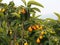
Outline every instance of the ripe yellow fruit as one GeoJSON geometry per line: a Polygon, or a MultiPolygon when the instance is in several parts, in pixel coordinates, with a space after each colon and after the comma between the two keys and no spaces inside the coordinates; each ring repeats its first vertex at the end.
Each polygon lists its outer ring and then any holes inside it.
{"type": "Polygon", "coordinates": [[[23,8],[21,12],[24,14],[26,13],[26,10],[23,8]]]}
{"type": "Polygon", "coordinates": [[[4,10],[6,9],[2,9],[2,12],[6,11],[4,10]]]}
{"type": "Polygon", "coordinates": [[[12,34],[12,30],[10,30],[10,36],[12,34]]]}
{"type": "Polygon", "coordinates": [[[57,39],[54,40],[57,41],[57,39]]]}
{"type": "Polygon", "coordinates": [[[17,41],[15,44],[15,45],[19,45],[17,41]]]}
{"type": "Polygon", "coordinates": [[[44,39],[43,38],[42,34],[41,36],[39,36],[40,39],[44,39]]]}
{"type": "Polygon", "coordinates": [[[35,25],[37,29],[39,29],[39,25],[35,25]]]}
{"type": "Polygon", "coordinates": [[[24,45],[28,45],[27,41],[25,44],[24,42],[24,45]]]}
{"type": "Polygon", "coordinates": [[[0,11],[1,13],[1,9],[0,7],[0,11]]]}
{"type": "Polygon", "coordinates": [[[44,35],[46,33],[43,31],[42,30],[41,35],[44,35]]]}
{"type": "Polygon", "coordinates": [[[43,28],[41,25],[39,29],[42,30],[43,28]]]}
{"type": "Polygon", "coordinates": [[[11,36],[12,34],[12,30],[8,30],[8,36],[11,36]]]}
{"type": "Polygon", "coordinates": [[[45,33],[46,34],[47,34],[46,30],[45,33]]]}
{"type": "Polygon", "coordinates": [[[38,37],[36,41],[38,43],[40,43],[40,39],[38,37]]]}
{"type": "Polygon", "coordinates": [[[34,26],[31,27],[35,30],[36,30],[36,27],[34,26]]]}
{"type": "Polygon", "coordinates": [[[32,31],[31,25],[28,29],[29,32],[33,32],[32,31]]]}
{"type": "Polygon", "coordinates": [[[59,41],[57,40],[59,39],[55,38],[55,42],[59,41]]]}

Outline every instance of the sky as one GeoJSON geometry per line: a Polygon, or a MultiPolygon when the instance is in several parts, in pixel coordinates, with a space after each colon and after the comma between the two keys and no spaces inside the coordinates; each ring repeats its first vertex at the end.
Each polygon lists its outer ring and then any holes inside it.
{"type": "MultiPolygon", "coordinates": [[[[39,18],[45,19],[46,18],[58,19],[57,16],[55,16],[53,12],[57,12],[60,13],[60,0],[34,0],[40,3],[45,7],[43,8],[37,6],[37,9],[38,7],[41,11],[41,13],[39,12],[36,13],[36,15],[43,15],[39,18]]],[[[18,6],[24,3],[21,2],[21,0],[4,0],[1,2],[9,4],[10,1],[14,1],[15,5],[18,6]]],[[[27,0],[26,0],[27,2],[29,1],[27,0]]],[[[33,7],[34,7],[34,6],[33,5],[33,7]]]]}

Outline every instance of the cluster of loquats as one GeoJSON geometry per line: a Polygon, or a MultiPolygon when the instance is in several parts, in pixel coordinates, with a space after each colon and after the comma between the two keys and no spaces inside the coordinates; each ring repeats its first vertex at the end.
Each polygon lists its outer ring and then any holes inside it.
{"type": "Polygon", "coordinates": [[[43,37],[45,33],[43,30],[43,26],[37,25],[33,25],[29,27],[28,30],[30,32],[32,32],[34,30],[40,30],[41,31],[39,36],[36,41],[38,43],[40,43],[43,38],[43,37]]]}
{"type": "Polygon", "coordinates": [[[16,13],[21,14],[22,13],[23,14],[27,13],[26,12],[25,8],[21,9],[23,10],[18,10],[18,12],[16,13]]]}
{"type": "Polygon", "coordinates": [[[28,26],[28,31],[31,32],[34,30],[38,30],[36,29],[41,30],[44,28],[41,26],[37,25],[33,25],[29,27],[28,26]]]}
{"type": "Polygon", "coordinates": [[[45,33],[46,32],[42,31],[41,32],[39,36],[36,41],[38,43],[40,43],[43,38],[43,37],[45,33]]]}

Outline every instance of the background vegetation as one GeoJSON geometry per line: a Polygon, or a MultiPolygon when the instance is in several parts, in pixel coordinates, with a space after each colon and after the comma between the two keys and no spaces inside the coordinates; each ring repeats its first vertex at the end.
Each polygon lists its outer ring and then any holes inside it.
{"type": "Polygon", "coordinates": [[[42,15],[37,15],[36,17],[35,13],[36,15],[36,11],[41,12],[37,7],[31,7],[31,5],[35,5],[43,8],[45,7],[41,4],[35,1],[29,1],[27,4],[25,0],[20,0],[24,3],[24,7],[23,5],[21,5],[17,7],[15,5],[13,1],[11,1],[8,5],[5,3],[1,3],[2,0],[0,0],[0,45],[60,45],[60,14],[55,12],[54,13],[58,18],[58,20],[50,19],[52,18],[47,18],[43,20],[44,19],[40,19],[38,18],[42,15]]]}

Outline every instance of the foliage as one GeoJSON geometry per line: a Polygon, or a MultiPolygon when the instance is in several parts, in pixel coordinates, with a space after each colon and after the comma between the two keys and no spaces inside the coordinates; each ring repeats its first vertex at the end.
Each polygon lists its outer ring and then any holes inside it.
{"type": "Polygon", "coordinates": [[[25,4],[23,5],[25,6],[21,5],[17,7],[15,5],[13,1],[11,1],[8,5],[4,3],[0,3],[0,45],[60,45],[60,32],[59,34],[60,30],[60,20],[59,22],[60,18],[60,16],[59,18],[60,14],[56,13],[55,13],[58,18],[58,20],[56,20],[49,18],[42,20],[44,19],[39,19],[38,17],[42,15],[35,16],[37,15],[35,15],[36,11],[41,12],[38,8],[35,7],[31,8],[31,5],[34,5],[39,6],[43,8],[44,6],[39,3],[35,1],[29,1],[27,4],[25,0],[20,0],[25,4]]]}

